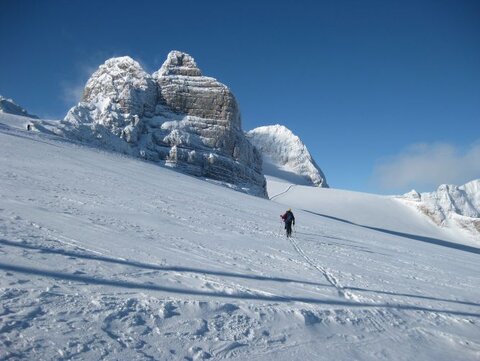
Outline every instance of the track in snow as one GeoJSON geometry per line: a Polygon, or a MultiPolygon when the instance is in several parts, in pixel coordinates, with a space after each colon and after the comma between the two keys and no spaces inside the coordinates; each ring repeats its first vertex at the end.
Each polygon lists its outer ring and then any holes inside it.
{"type": "MultiPolygon", "coordinates": [[[[340,283],[328,270],[321,266],[317,264],[309,257],[306,254],[296,241],[294,237],[290,237],[289,240],[291,244],[297,253],[312,267],[322,274],[322,275],[332,286],[336,288],[339,296],[346,299],[359,299],[344,288],[340,283]]],[[[289,192],[289,191],[296,186],[294,184],[290,184],[285,190],[281,192],[270,197],[270,201],[274,199],[289,192]]]]}
{"type": "Polygon", "coordinates": [[[282,195],[287,193],[288,192],[294,187],[296,186],[294,184],[290,184],[285,190],[279,193],[274,195],[268,199],[272,200],[282,195]]]}
{"type": "Polygon", "coordinates": [[[348,291],[344,289],[344,288],[340,283],[328,270],[321,266],[317,264],[309,257],[305,253],[301,247],[299,246],[294,237],[290,237],[289,240],[296,252],[311,266],[323,275],[323,276],[332,286],[336,288],[339,296],[343,298],[350,299],[357,299],[357,297],[352,294],[348,291]]]}

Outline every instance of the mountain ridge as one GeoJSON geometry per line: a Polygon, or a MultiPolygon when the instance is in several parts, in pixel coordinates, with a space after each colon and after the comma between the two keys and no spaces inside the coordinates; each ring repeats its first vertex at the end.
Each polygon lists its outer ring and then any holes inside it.
{"type": "Polygon", "coordinates": [[[234,189],[263,197],[267,196],[265,175],[273,171],[303,184],[328,187],[325,176],[299,138],[284,126],[262,127],[246,132],[242,130],[240,109],[235,97],[228,87],[211,77],[203,75],[194,58],[186,53],[173,49],[158,71],[148,74],[137,61],[128,56],[107,59],[88,79],[79,103],[70,109],[64,119],[58,124],[51,122],[39,122],[36,130],[51,131],[58,135],[162,164],[192,175],[223,182],[234,189]]]}
{"type": "Polygon", "coordinates": [[[189,174],[225,182],[239,191],[266,197],[265,179],[261,170],[261,158],[257,151],[246,138],[241,128],[241,116],[235,97],[228,87],[213,78],[203,76],[191,55],[178,51],[171,51],[160,69],[151,75],[145,72],[139,63],[127,56],[109,59],[96,70],[88,80],[80,103],[72,108],[58,126],[50,124],[48,129],[59,135],[76,139],[179,169],[189,174]]]}
{"type": "Polygon", "coordinates": [[[439,186],[436,191],[420,193],[414,190],[411,191],[398,198],[403,200],[417,209],[439,226],[449,228],[456,228],[474,235],[480,234],[480,178],[469,182],[461,186],[445,184],[439,186]]]}
{"type": "Polygon", "coordinates": [[[7,98],[0,95],[0,112],[16,115],[28,117],[34,119],[39,119],[39,117],[35,115],[30,114],[23,108],[19,105],[12,99],[7,98]]]}
{"type": "Polygon", "coordinates": [[[326,177],[311,155],[304,143],[293,132],[283,125],[277,124],[276,125],[264,126],[258,127],[246,133],[247,137],[259,150],[262,155],[264,167],[264,173],[269,176],[299,184],[309,184],[313,186],[328,188],[326,177]]]}

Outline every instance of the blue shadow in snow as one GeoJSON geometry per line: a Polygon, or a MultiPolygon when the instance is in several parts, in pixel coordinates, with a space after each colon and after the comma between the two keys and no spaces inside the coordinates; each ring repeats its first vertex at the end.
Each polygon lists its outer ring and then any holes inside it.
{"type": "Polygon", "coordinates": [[[102,278],[47,270],[29,267],[0,263],[0,270],[15,272],[31,275],[46,277],[62,280],[79,282],[91,285],[100,285],[116,287],[127,289],[133,289],[155,291],[177,294],[200,296],[244,300],[261,301],[281,303],[299,302],[311,304],[318,304],[336,306],[360,308],[383,308],[414,311],[429,312],[465,317],[473,317],[480,318],[480,314],[478,313],[431,308],[405,304],[376,303],[354,302],[346,300],[324,299],[290,296],[281,296],[243,293],[233,294],[222,292],[211,292],[199,290],[180,288],[150,284],[145,284],[128,281],[106,279],[102,278]]]}
{"type": "Polygon", "coordinates": [[[8,241],[9,240],[0,239],[0,244],[13,247],[35,250],[45,253],[56,254],[65,256],[92,260],[118,264],[145,269],[164,271],[183,272],[237,278],[249,279],[261,281],[267,281],[303,284],[324,287],[331,287],[331,285],[327,284],[312,282],[280,277],[272,277],[250,274],[244,274],[231,272],[208,270],[188,267],[172,266],[163,266],[139,262],[119,259],[97,255],[85,254],[85,253],[48,248],[37,245],[8,241]]]}
{"type": "Polygon", "coordinates": [[[303,211],[319,216],[331,219],[352,225],[381,232],[392,235],[398,236],[404,238],[408,238],[417,241],[433,244],[453,249],[471,253],[476,254],[480,254],[480,249],[472,246],[464,245],[456,243],[438,239],[424,236],[416,235],[375,227],[358,224],[341,218],[336,217],[318,213],[306,210],[303,211]]]}

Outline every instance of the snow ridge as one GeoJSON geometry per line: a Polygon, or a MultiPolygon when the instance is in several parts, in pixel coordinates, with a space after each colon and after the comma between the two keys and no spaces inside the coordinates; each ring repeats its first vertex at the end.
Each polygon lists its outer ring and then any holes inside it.
{"type": "Polygon", "coordinates": [[[290,130],[284,126],[277,124],[275,125],[259,127],[247,132],[247,136],[252,143],[258,148],[262,155],[264,164],[264,170],[265,174],[279,178],[287,178],[291,181],[296,176],[303,178],[303,182],[297,178],[292,183],[306,184],[327,188],[328,186],[325,176],[312,157],[304,143],[294,134],[290,130]]]}
{"type": "Polygon", "coordinates": [[[6,98],[0,95],[0,112],[16,115],[28,117],[38,119],[38,116],[30,114],[23,108],[16,103],[11,99],[6,98]]]}
{"type": "Polygon", "coordinates": [[[474,233],[480,233],[480,178],[460,186],[443,184],[434,192],[419,193],[413,190],[402,197],[411,202],[421,211],[432,219],[437,224],[443,226],[459,226],[474,233]]]}

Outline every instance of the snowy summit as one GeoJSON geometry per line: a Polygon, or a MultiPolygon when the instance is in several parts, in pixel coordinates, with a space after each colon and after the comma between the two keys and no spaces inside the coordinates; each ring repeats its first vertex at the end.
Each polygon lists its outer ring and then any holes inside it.
{"type": "Polygon", "coordinates": [[[443,184],[434,192],[419,193],[413,190],[402,197],[407,203],[412,204],[421,212],[426,215],[437,225],[459,230],[467,230],[471,234],[478,236],[480,233],[480,179],[478,179],[461,186],[443,184]]]}
{"type": "Polygon", "coordinates": [[[261,152],[263,161],[263,168],[265,175],[277,179],[300,185],[310,185],[327,188],[328,186],[325,176],[312,157],[304,143],[286,127],[278,124],[277,125],[265,126],[259,127],[247,132],[247,136],[254,146],[261,152]]]}
{"type": "Polygon", "coordinates": [[[38,119],[39,118],[35,115],[29,114],[25,109],[20,106],[11,99],[6,98],[0,95],[0,113],[5,113],[22,116],[32,118],[38,119]]]}

